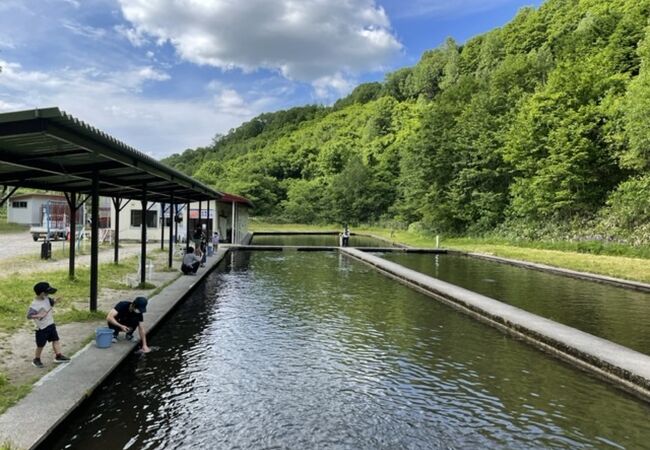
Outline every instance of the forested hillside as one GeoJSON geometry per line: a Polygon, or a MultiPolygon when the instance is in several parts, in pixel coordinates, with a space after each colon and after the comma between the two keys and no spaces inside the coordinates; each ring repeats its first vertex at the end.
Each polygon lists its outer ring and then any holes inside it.
{"type": "Polygon", "coordinates": [[[223,136],[216,137],[212,146],[169,157],[166,162],[222,190],[248,196],[256,205],[256,214],[303,222],[360,222],[395,221],[422,230],[455,234],[510,233],[526,237],[594,235],[650,243],[650,29],[648,25],[650,0],[549,0],[538,9],[524,8],[507,26],[476,37],[461,45],[449,39],[443,46],[426,52],[416,66],[391,72],[382,83],[363,84],[331,107],[308,106],[262,115],[223,136]]]}

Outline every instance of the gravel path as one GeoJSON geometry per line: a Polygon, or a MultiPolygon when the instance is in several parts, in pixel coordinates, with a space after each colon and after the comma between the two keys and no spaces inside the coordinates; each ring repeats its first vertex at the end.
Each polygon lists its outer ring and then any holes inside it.
{"type": "Polygon", "coordinates": [[[0,234],[0,248],[3,250],[0,253],[0,259],[12,258],[18,256],[34,254],[35,255],[39,255],[42,241],[34,242],[31,236],[31,234],[26,231],[25,232],[4,234],[0,234]]]}
{"type": "MultiPolygon", "coordinates": [[[[43,241],[34,242],[30,234],[26,232],[20,233],[0,234],[0,261],[13,259],[17,257],[32,256],[40,256],[41,246],[43,241]]],[[[20,271],[22,273],[28,273],[36,271],[44,271],[65,269],[69,266],[69,262],[68,258],[60,258],[58,259],[31,261],[28,266],[23,266],[20,271]]],[[[141,248],[139,243],[123,243],[120,244],[119,255],[120,261],[121,259],[140,254],[141,248]]],[[[90,257],[89,253],[90,245],[90,241],[82,241],[83,255],[76,254],[76,267],[90,266],[90,257]]],[[[100,248],[99,257],[100,263],[113,261],[114,255],[114,250],[112,246],[100,248]]],[[[53,253],[60,249],[67,248],[70,244],[65,241],[51,241],[53,253]]],[[[160,243],[152,242],[147,245],[147,254],[161,247],[160,243]]]]}

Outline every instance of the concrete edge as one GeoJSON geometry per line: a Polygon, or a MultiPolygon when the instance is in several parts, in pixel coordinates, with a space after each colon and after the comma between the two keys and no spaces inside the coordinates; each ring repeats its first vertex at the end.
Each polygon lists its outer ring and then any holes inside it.
{"type": "Polygon", "coordinates": [[[244,245],[250,245],[251,242],[253,238],[254,234],[253,232],[247,232],[243,239],[241,243],[244,245]]]}
{"type": "Polygon", "coordinates": [[[371,266],[382,273],[403,283],[485,323],[519,338],[546,352],[596,376],[646,401],[650,401],[650,356],[641,353],[612,342],[552,321],[512,306],[420,273],[375,256],[366,254],[356,249],[343,248],[339,251],[371,266]]]}
{"type": "MultiPolygon", "coordinates": [[[[254,238],[254,235],[267,236],[273,236],[275,235],[279,236],[283,235],[287,236],[294,235],[338,235],[342,232],[338,231],[294,231],[289,230],[285,231],[257,231],[251,232],[254,238]]],[[[353,235],[356,233],[350,233],[353,235]]]]}
{"type": "MultiPolygon", "coordinates": [[[[73,355],[70,362],[57,367],[36,381],[31,392],[0,416],[0,445],[11,445],[11,448],[34,449],[49,437],[52,432],[102,384],[105,380],[134,350],[138,344],[138,340],[130,341],[121,340],[107,349],[98,349],[92,341],[73,355]]],[[[165,318],[217,265],[228,254],[228,249],[220,247],[213,257],[209,258],[205,268],[200,270],[197,276],[180,276],[156,295],[151,297],[144,323],[148,334],[158,326],[165,318]]]]}

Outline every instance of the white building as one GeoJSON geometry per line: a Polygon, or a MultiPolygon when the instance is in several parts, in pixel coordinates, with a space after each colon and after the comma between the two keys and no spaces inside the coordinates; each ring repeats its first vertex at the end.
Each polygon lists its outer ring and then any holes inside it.
{"type": "MultiPolygon", "coordinates": [[[[33,226],[45,226],[43,222],[46,210],[52,221],[56,221],[59,226],[68,226],[70,222],[70,210],[65,196],[56,194],[40,193],[30,193],[11,196],[7,203],[7,222],[22,224],[33,226]]],[[[100,228],[110,228],[112,223],[110,219],[111,201],[107,198],[100,198],[100,208],[99,212],[100,218],[100,228]]],[[[88,216],[84,212],[83,206],[77,213],[77,222],[80,226],[83,221],[83,217],[88,216]]]]}
{"type": "MultiPolygon", "coordinates": [[[[247,233],[248,225],[249,209],[254,205],[246,198],[231,194],[225,194],[223,198],[216,202],[212,201],[195,202],[190,204],[189,218],[186,210],[187,204],[176,205],[178,221],[173,227],[179,241],[183,242],[187,239],[188,219],[190,234],[200,225],[206,232],[211,232],[218,228],[222,242],[231,242],[240,243],[247,233]],[[234,230],[234,241],[232,237],[232,230],[234,230]],[[199,220],[199,209],[202,217],[199,220]]],[[[141,236],[142,206],[140,201],[132,200],[127,203],[120,212],[119,225],[119,234],[120,240],[132,240],[139,241],[141,236]]],[[[151,241],[159,240],[163,235],[165,240],[169,239],[169,223],[175,212],[170,215],[169,205],[165,205],[164,213],[159,203],[149,203],[146,211],[147,239],[151,241]],[[165,230],[160,229],[163,223],[165,230]]],[[[115,209],[112,208],[111,222],[115,223],[115,209]]]]}
{"type": "MultiPolygon", "coordinates": [[[[247,233],[249,210],[253,205],[247,198],[231,194],[225,194],[215,205],[215,201],[194,202],[190,205],[189,220],[190,234],[199,225],[209,232],[218,229],[222,242],[233,242],[232,231],[234,229],[234,243],[240,243],[247,233]],[[202,213],[199,221],[199,205],[202,213]]],[[[43,209],[47,205],[66,215],[65,226],[69,225],[69,210],[65,196],[50,194],[31,193],[13,196],[7,203],[7,222],[38,226],[42,225],[43,209]]],[[[142,211],[141,202],[137,200],[123,201],[124,207],[120,210],[119,231],[119,239],[139,241],[141,236],[142,211]]],[[[146,215],[147,239],[151,241],[160,240],[162,235],[161,224],[165,222],[164,239],[169,240],[169,226],[170,218],[169,205],[165,205],[166,211],[161,211],[161,204],[149,203],[146,215]]],[[[114,228],[116,221],[116,211],[111,198],[100,197],[100,228],[114,228]]],[[[180,223],[173,225],[179,241],[185,242],[188,216],[185,203],[177,206],[180,223]]],[[[83,223],[83,206],[77,216],[78,230],[83,223]]]]}
{"type": "Polygon", "coordinates": [[[7,222],[35,226],[41,225],[43,207],[49,202],[51,203],[56,202],[57,204],[66,203],[65,197],[60,195],[44,194],[33,193],[35,194],[25,194],[12,196],[7,203],[7,222]]]}

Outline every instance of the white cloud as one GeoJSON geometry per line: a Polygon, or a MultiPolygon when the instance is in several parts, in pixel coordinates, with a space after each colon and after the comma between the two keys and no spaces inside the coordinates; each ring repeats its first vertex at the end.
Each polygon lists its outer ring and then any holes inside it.
{"type": "Polygon", "coordinates": [[[319,98],[326,99],[339,98],[350,92],[355,84],[348,80],[341,74],[338,73],[331,76],[325,76],[315,80],[312,84],[314,88],[316,96],[319,98]]]}
{"type": "Polygon", "coordinates": [[[320,0],[248,0],[242,1],[220,0],[119,0],[124,17],[132,24],[137,33],[149,35],[161,43],[170,42],[183,59],[197,64],[214,66],[225,70],[237,68],[249,72],[262,68],[278,71],[288,79],[312,82],[321,78],[343,73],[353,74],[364,71],[380,69],[402,47],[392,32],[389,20],[384,10],[376,5],[374,0],[352,0],[342,1],[320,0]]]}
{"type": "Polygon", "coordinates": [[[190,148],[208,145],[216,133],[223,133],[269,108],[269,98],[260,98],[249,104],[241,95],[231,88],[214,84],[210,96],[177,100],[145,97],[139,93],[143,83],[165,81],[169,76],[148,66],[107,73],[102,73],[96,70],[76,70],[66,69],[53,72],[34,71],[26,70],[18,63],[0,60],[3,71],[0,75],[0,112],[57,106],[81,120],[109,134],[135,148],[158,158],[190,148]]]}
{"type": "Polygon", "coordinates": [[[251,112],[242,97],[233,89],[224,89],[217,95],[215,95],[215,105],[218,111],[223,112],[228,112],[240,116],[250,116],[251,112]]]}
{"type": "Polygon", "coordinates": [[[106,31],[104,29],[92,27],[87,25],[83,25],[69,20],[65,20],[62,22],[62,26],[77,35],[93,39],[101,39],[106,35],[106,31]]]}
{"type": "Polygon", "coordinates": [[[20,109],[21,105],[20,103],[12,103],[4,101],[0,98],[0,111],[13,111],[19,109],[20,109]]]}
{"type": "Polygon", "coordinates": [[[16,47],[10,37],[4,36],[5,37],[0,37],[0,48],[13,49],[16,47]]]}
{"type": "Polygon", "coordinates": [[[150,66],[148,66],[136,70],[135,72],[138,79],[143,81],[150,80],[162,81],[170,79],[170,76],[167,74],[159,71],[150,66]]]}
{"type": "Polygon", "coordinates": [[[148,43],[147,39],[142,33],[135,29],[127,27],[123,25],[118,25],[114,27],[116,32],[120,35],[124,36],[134,47],[141,47],[148,43]]]}

